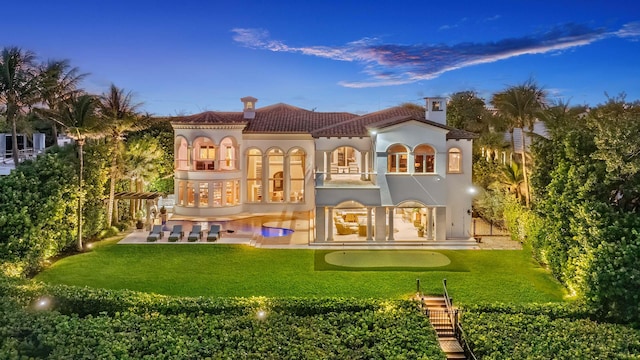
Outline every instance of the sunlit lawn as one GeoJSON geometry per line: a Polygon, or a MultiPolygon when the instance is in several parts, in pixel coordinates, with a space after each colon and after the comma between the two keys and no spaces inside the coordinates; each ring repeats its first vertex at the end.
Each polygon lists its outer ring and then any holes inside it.
{"type": "Polygon", "coordinates": [[[35,278],[44,282],[118,289],[127,289],[171,295],[194,296],[297,296],[305,297],[332,296],[387,298],[401,298],[416,293],[416,279],[420,279],[424,293],[442,293],[442,278],[447,278],[450,294],[457,302],[499,301],[516,303],[562,301],[564,290],[548,273],[534,262],[527,251],[477,251],[435,251],[449,257],[452,263],[438,271],[437,268],[384,271],[353,270],[322,265],[323,253],[312,250],[282,249],[261,249],[238,245],[170,244],[136,245],[116,245],[115,240],[101,243],[91,252],[62,259],[35,278]]]}

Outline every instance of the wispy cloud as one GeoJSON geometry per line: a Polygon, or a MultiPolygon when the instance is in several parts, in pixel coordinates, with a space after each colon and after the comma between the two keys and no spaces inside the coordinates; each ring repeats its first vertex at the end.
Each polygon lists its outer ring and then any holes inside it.
{"type": "Polygon", "coordinates": [[[617,37],[635,40],[640,39],[640,22],[626,24],[618,30],[610,31],[600,28],[592,28],[582,25],[570,23],[554,27],[547,31],[517,38],[508,38],[493,42],[479,43],[461,43],[452,45],[432,44],[401,45],[393,44],[381,44],[378,38],[366,38],[339,46],[311,46],[295,47],[287,45],[281,41],[271,39],[267,30],[239,28],[233,29],[233,39],[244,46],[251,48],[280,52],[298,53],[340,61],[354,62],[362,64],[364,73],[369,77],[363,81],[342,81],[339,85],[355,88],[401,85],[435,78],[446,72],[480,64],[490,63],[526,54],[541,54],[560,51],[586,45],[610,37],[617,37]]]}
{"type": "Polygon", "coordinates": [[[467,21],[467,18],[463,18],[456,22],[456,23],[451,25],[447,24],[440,26],[438,30],[441,31],[448,30],[460,27],[463,23],[467,21]]]}
{"type": "Polygon", "coordinates": [[[489,22],[499,20],[501,17],[501,15],[497,14],[496,15],[489,17],[486,18],[481,21],[485,22],[489,22]]]}

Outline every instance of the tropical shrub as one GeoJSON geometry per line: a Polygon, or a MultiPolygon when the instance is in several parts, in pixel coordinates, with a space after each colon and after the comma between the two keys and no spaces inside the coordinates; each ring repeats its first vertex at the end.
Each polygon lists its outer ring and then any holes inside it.
{"type": "Polygon", "coordinates": [[[8,357],[67,358],[109,358],[128,359],[151,358],[257,358],[280,359],[371,359],[396,358],[419,359],[445,359],[427,319],[412,301],[397,301],[338,299],[204,298],[176,298],[128,291],[116,291],[60,286],[50,286],[29,281],[0,279],[0,352],[8,357]]]}
{"type": "Polygon", "coordinates": [[[494,305],[483,305],[466,308],[463,313],[462,320],[468,341],[477,358],[486,359],[589,359],[636,358],[640,351],[640,331],[624,325],[597,322],[591,319],[593,313],[587,307],[570,304],[541,304],[520,306],[498,304],[494,305]]]}

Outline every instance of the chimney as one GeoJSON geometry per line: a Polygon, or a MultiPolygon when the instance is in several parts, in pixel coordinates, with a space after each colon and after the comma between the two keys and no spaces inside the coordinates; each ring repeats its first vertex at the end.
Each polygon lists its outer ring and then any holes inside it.
{"type": "Polygon", "coordinates": [[[244,119],[253,119],[255,116],[255,105],[258,100],[256,98],[249,96],[240,99],[243,103],[244,104],[243,109],[244,119]]]}
{"type": "Polygon", "coordinates": [[[446,98],[440,97],[429,97],[425,98],[426,103],[426,113],[425,115],[426,119],[435,122],[446,125],[446,98]]]}

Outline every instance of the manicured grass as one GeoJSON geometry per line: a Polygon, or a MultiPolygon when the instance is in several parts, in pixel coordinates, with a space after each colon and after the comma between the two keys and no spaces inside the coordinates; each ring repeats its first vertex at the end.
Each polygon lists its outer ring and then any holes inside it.
{"type": "Polygon", "coordinates": [[[315,257],[316,265],[314,270],[362,270],[366,271],[377,270],[418,271],[424,271],[437,268],[437,270],[446,271],[454,271],[452,267],[448,266],[451,262],[450,259],[441,253],[421,250],[352,250],[348,251],[340,250],[329,250],[327,251],[315,251],[315,257]]]}
{"type": "Polygon", "coordinates": [[[564,290],[548,273],[534,262],[527,251],[436,251],[450,258],[452,272],[431,268],[427,271],[351,271],[347,268],[339,270],[316,270],[317,263],[316,252],[312,250],[284,249],[259,249],[240,245],[168,244],[138,245],[116,245],[114,240],[99,245],[92,252],[64,258],[37,276],[37,280],[46,282],[116,289],[127,289],[171,295],[240,297],[253,296],[296,296],[305,297],[328,296],[387,298],[404,298],[416,293],[416,279],[421,279],[423,293],[442,293],[442,279],[447,277],[450,295],[459,303],[473,303],[483,301],[498,301],[516,303],[562,301],[564,290]]]}

